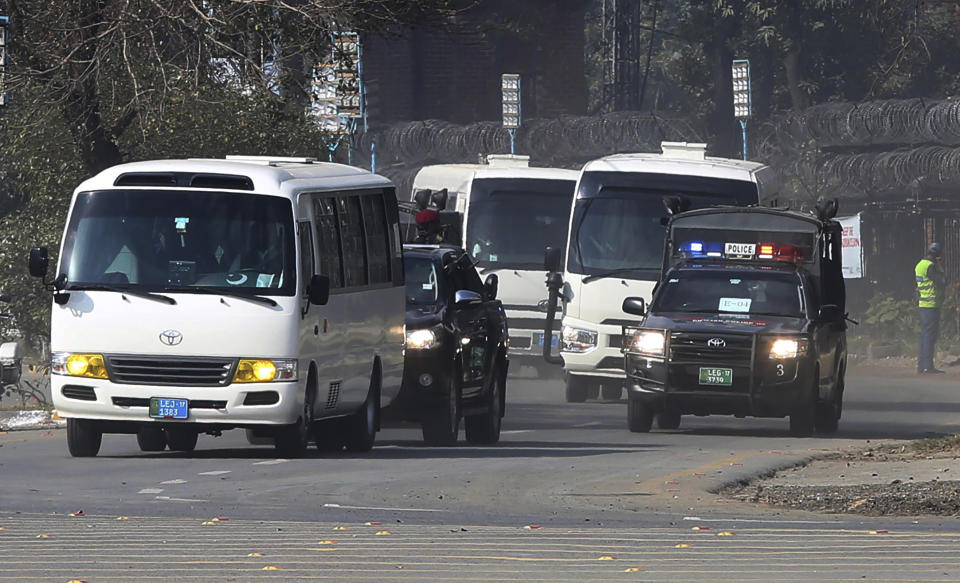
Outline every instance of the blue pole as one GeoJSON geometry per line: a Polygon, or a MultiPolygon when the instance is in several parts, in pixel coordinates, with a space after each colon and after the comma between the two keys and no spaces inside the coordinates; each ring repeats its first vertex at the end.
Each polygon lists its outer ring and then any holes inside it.
{"type": "Polygon", "coordinates": [[[376,174],[376,160],[375,141],[375,137],[371,134],[371,146],[370,144],[371,152],[371,172],[376,174]]]}
{"type": "Polygon", "coordinates": [[[742,131],[742,144],[743,160],[748,160],[747,139],[747,120],[743,119],[745,120],[740,120],[742,131]]]}
{"type": "Polygon", "coordinates": [[[516,129],[509,129],[508,132],[510,136],[510,154],[515,156],[515,141],[516,129]]]}

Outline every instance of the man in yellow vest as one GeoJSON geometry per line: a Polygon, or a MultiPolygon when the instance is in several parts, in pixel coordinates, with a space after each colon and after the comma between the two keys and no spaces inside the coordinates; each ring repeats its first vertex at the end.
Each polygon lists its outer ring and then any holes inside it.
{"type": "Polygon", "coordinates": [[[942,374],[943,371],[936,369],[933,361],[936,343],[939,334],[940,308],[944,293],[944,284],[945,278],[942,266],[942,250],[939,243],[935,242],[928,247],[926,256],[917,263],[915,271],[918,293],[919,314],[921,327],[918,351],[918,374],[942,374]]]}

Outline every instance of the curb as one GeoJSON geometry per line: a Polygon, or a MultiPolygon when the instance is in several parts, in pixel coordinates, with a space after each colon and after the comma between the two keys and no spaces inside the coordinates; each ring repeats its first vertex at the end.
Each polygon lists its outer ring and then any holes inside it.
{"type": "Polygon", "coordinates": [[[14,431],[57,428],[65,426],[65,420],[56,415],[55,411],[39,410],[22,410],[18,411],[0,411],[0,431],[14,431]]]}

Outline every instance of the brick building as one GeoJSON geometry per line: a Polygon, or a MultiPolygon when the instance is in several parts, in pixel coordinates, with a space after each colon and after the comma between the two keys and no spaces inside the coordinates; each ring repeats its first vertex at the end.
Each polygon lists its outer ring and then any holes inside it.
{"type": "Polygon", "coordinates": [[[561,114],[584,114],[586,107],[586,86],[584,70],[584,23],[587,0],[523,0],[527,22],[521,22],[519,28],[526,32],[516,32],[516,27],[499,26],[496,7],[481,7],[450,17],[442,29],[412,29],[395,36],[366,37],[364,49],[365,78],[376,82],[377,103],[372,112],[370,123],[380,126],[400,121],[438,119],[465,124],[477,121],[500,119],[500,74],[509,72],[522,74],[524,118],[555,117],[561,114]]]}

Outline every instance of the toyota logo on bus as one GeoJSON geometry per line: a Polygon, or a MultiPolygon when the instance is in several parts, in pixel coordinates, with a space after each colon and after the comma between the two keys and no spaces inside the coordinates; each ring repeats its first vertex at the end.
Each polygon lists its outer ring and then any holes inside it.
{"type": "Polygon", "coordinates": [[[711,338],[706,343],[708,347],[715,348],[725,348],[726,344],[725,340],[721,338],[711,338]]]}
{"type": "Polygon", "coordinates": [[[160,333],[159,338],[162,343],[169,346],[174,346],[179,344],[182,342],[183,336],[181,332],[177,330],[170,329],[164,331],[160,333]]]}

